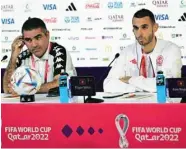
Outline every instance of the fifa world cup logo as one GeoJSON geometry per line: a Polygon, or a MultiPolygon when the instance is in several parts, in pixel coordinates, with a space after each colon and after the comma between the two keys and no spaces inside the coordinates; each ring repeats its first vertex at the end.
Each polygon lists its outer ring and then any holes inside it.
{"type": "Polygon", "coordinates": [[[126,133],[128,129],[129,125],[129,120],[127,116],[123,114],[120,114],[116,116],[115,120],[115,124],[120,136],[119,140],[119,144],[120,148],[128,148],[129,144],[127,139],[126,138],[126,133]],[[123,129],[121,125],[120,125],[120,121],[123,121],[124,122],[123,127],[123,129]]]}

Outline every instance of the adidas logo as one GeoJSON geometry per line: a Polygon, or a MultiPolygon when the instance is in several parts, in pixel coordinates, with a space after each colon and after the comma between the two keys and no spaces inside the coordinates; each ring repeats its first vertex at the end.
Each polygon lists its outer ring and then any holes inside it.
{"type": "Polygon", "coordinates": [[[180,19],[177,20],[179,21],[186,21],[186,13],[183,13],[183,14],[180,19]]]}
{"type": "Polygon", "coordinates": [[[67,11],[77,11],[77,10],[73,3],[70,3],[70,4],[66,10],[67,11]]]}

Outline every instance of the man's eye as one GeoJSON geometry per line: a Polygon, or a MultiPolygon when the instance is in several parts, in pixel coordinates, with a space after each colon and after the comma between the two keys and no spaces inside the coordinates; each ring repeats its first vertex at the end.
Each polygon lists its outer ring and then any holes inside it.
{"type": "Polygon", "coordinates": [[[25,39],[26,42],[31,42],[33,40],[29,39],[25,39]]]}
{"type": "Polygon", "coordinates": [[[133,27],[135,28],[132,29],[136,31],[138,28],[133,27]]]}
{"type": "Polygon", "coordinates": [[[39,36],[35,38],[38,40],[41,39],[41,36],[39,36]]]}
{"type": "Polygon", "coordinates": [[[148,29],[148,26],[143,26],[142,29],[148,29]]]}

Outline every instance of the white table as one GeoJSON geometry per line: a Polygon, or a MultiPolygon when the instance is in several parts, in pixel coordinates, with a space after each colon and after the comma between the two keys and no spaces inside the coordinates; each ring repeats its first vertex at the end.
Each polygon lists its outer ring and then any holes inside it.
{"type": "MultiPolygon", "coordinates": [[[[157,103],[156,94],[157,93],[150,93],[138,92],[137,94],[136,92],[134,97],[126,98],[126,95],[125,95],[121,97],[114,98],[110,98],[104,99],[104,103],[157,103]]],[[[46,97],[47,94],[37,94],[35,95],[35,99],[36,101],[32,103],[60,103],[59,98],[60,97],[46,97]]],[[[1,103],[20,103],[20,98],[3,98],[9,94],[3,94],[2,92],[1,97],[1,103]]],[[[181,98],[171,98],[167,99],[167,103],[179,103],[181,99],[181,98]]],[[[95,97],[94,95],[93,98],[97,98],[102,99],[103,95],[107,94],[103,92],[97,92],[95,97]]],[[[83,103],[83,97],[76,97],[78,98],[77,102],[79,103],[83,103]]]]}

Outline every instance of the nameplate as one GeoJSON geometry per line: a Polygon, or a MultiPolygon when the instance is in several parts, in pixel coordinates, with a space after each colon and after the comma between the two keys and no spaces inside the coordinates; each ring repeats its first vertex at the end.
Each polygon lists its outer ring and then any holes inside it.
{"type": "Polygon", "coordinates": [[[186,78],[167,78],[166,80],[167,96],[173,98],[177,98],[186,97],[186,78]]]}
{"type": "Polygon", "coordinates": [[[95,87],[95,81],[93,76],[73,76],[70,78],[71,86],[71,92],[73,96],[94,96],[96,94],[95,87]]]}

